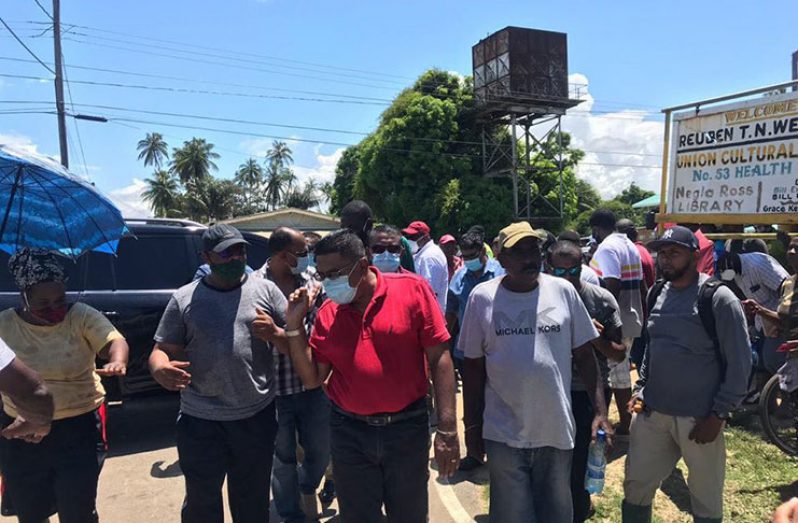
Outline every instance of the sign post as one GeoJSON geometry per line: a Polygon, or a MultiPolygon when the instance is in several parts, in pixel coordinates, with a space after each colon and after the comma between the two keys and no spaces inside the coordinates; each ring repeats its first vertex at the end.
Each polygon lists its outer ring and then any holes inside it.
{"type": "Polygon", "coordinates": [[[798,83],[794,81],[788,83],[664,110],[666,118],[663,158],[662,199],[658,219],[659,223],[670,222],[722,224],[798,224],[798,92],[791,91],[712,107],[704,110],[706,105],[777,91],[798,83]]]}

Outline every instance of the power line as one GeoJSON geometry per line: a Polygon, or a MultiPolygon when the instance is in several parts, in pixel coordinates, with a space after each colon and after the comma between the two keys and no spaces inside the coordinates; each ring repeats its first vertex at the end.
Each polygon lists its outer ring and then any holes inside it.
{"type": "Polygon", "coordinates": [[[0,17],[0,22],[9,32],[20,45],[40,64],[51,73],[55,75],[55,71],[45,64],[14,32],[8,25],[2,17],[0,17]]]}
{"type": "MultiPolygon", "coordinates": [[[[73,125],[75,129],[84,169],[87,179],[89,176],[86,159],[78,124],[77,119],[73,118],[73,125]]],[[[65,82],[67,87],[67,91],[71,108],[74,113],[75,111],[75,105],[72,96],[70,83],[68,78],[66,62],[62,52],[62,57],[64,77],[65,82]]]]}
{"type": "MultiPolygon", "coordinates": [[[[268,90],[325,96],[343,98],[350,98],[356,100],[376,101],[383,102],[388,105],[393,101],[385,98],[368,97],[337,93],[314,91],[309,91],[294,89],[263,86],[195,79],[175,76],[138,72],[87,66],[73,65],[70,68],[83,70],[149,78],[196,83],[206,83],[206,84],[268,90]]],[[[35,63],[35,61],[19,58],[0,56],[0,60],[7,61],[25,63],[35,63]]]]}
{"type": "Polygon", "coordinates": [[[47,17],[52,21],[54,20],[52,15],[45,9],[39,1],[40,0],[33,0],[36,4],[47,17]]]}
{"type": "MultiPolygon", "coordinates": [[[[160,86],[129,84],[80,80],[73,80],[72,83],[76,84],[122,88],[130,89],[149,90],[187,94],[192,94],[241,97],[250,98],[320,102],[363,105],[373,105],[384,106],[385,104],[373,102],[367,102],[355,100],[326,99],[303,97],[232,92],[160,86]]],[[[0,77],[45,81],[51,79],[26,75],[20,75],[0,73],[0,77]]]]}
{"type": "MultiPolygon", "coordinates": [[[[291,59],[269,55],[219,48],[188,43],[172,40],[142,36],[133,34],[77,24],[65,24],[77,28],[102,33],[128,37],[149,41],[179,45],[192,48],[258,58],[312,66],[344,71],[387,77],[391,77],[404,80],[413,80],[409,77],[388,73],[355,68],[351,68],[291,59]]],[[[43,24],[42,22],[26,21],[25,24],[39,25],[43,24]]]]}

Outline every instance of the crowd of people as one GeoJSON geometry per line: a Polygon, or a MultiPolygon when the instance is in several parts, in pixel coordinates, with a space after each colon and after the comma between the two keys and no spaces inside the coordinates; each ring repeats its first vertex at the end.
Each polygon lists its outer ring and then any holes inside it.
{"type": "MultiPolygon", "coordinates": [[[[175,291],[158,325],[149,364],[152,376],[164,388],[181,393],[175,439],[185,486],[182,522],[223,522],[222,487],[226,479],[231,517],[236,522],[268,522],[271,496],[283,522],[315,521],[320,515],[317,492],[326,476],[322,501],[336,496],[343,521],[427,522],[430,444],[440,478],[488,467],[491,522],[584,522],[594,511],[585,483],[589,445],[602,430],[610,441],[628,442],[622,510],[624,523],[651,522],[654,493],[681,458],[688,468],[692,516],[697,523],[722,521],[725,463],[724,424],[749,393],[753,364],[775,372],[785,359],[778,347],[796,338],[795,278],[765,252],[717,251],[697,227],[672,226],[659,238],[643,246],[632,223],[600,209],[591,216],[592,240],[587,246],[573,230],[556,236],[522,222],[509,224],[493,239],[477,224],[458,237],[446,233],[436,243],[428,224],[416,220],[403,227],[376,223],[367,204],[354,200],[341,211],[341,229],[324,237],[281,226],[270,233],[268,262],[258,269],[247,266],[247,240],[231,225],[215,224],[203,233],[203,264],[192,282],[175,291]],[[464,448],[461,453],[455,394],[462,385],[464,448]],[[621,419],[613,427],[606,416],[613,398],[621,419]],[[752,332],[760,332],[764,342],[752,352],[752,332]]],[[[97,522],[95,498],[105,450],[102,376],[125,375],[128,351],[124,338],[103,315],[85,304],[66,302],[66,272],[58,255],[25,249],[11,258],[9,268],[20,290],[21,306],[0,313],[0,387],[3,397],[0,461],[4,482],[3,499],[24,523],[40,523],[56,512],[62,523],[97,522]],[[96,356],[109,362],[96,369],[96,356]]],[[[798,268],[797,238],[785,249],[793,274],[798,268]]]]}

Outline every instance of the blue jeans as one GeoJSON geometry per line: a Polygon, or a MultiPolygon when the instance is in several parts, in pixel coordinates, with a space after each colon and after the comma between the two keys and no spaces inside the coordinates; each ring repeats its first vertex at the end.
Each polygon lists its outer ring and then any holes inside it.
{"type": "Polygon", "coordinates": [[[331,443],[334,478],[342,520],[348,523],[380,523],[385,521],[380,512],[384,503],[388,523],[427,523],[428,511],[428,483],[429,475],[428,462],[430,438],[427,413],[383,426],[371,426],[362,421],[353,419],[333,410],[331,418],[331,443]]]}
{"type": "Polygon", "coordinates": [[[489,440],[485,440],[490,478],[490,506],[489,517],[491,523],[572,523],[573,511],[570,484],[571,465],[573,451],[547,447],[524,449],[513,448],[503,443],[489,440]]]}
{"type": "Polygon", "coordinates": [[[329,462],[330,456],[330,438],[329,433],[330,403],[321,387],[291,395],[276,397],[278,429],[276,441],[272,485],[275,504],[280,517],[287,523],[302,522],[306,520],[300,504],[300,493],[314,495],[329,462]],[[301,464],[297,466],[297,437],[305,454],[301,464]]]}

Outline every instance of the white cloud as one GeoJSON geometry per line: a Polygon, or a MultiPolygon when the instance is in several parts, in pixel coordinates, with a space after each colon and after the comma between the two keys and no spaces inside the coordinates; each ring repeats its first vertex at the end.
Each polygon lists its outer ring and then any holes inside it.
{"type": "Polygon", "coordinates": [[[664,124],[660,121],[650,119],[653,113],[628,109],[599,114],[593,111],[594,100],[588,89],[588,78],[580,74],[569,75],[569,83],[586,85],[579,90],[584,101],[565,116],[562,121],[563,130],[571,134],[572,144],[587,153],[577,169],[577,176],[588,181],[606,198],[616,195],[626,188],[633,182],[642,188],[658,192],[660,188],[661,169],[650,166],[661,166],[661,160],[664,124]]]}
{"type": "Polygon", "coordinates": [[[125,218],[148,218],[153,216],[148,204],[142,200],[142,193],[146,188],[146,184],[142,179],[134,178],[131,185],[110,191],[107,195],[120,210],[125,218]]]}
{"type": "MultiPolygon", "coordinates": [[[[240,149],[247,154],[258,159],[263,159],[272,147],[272,145],[275,140],[271,138],[253,138],[251,139],[246,139],[239,144],[240,149]]],[[[298,144],[302,143],[297,140],[298,136],[291,136],[291,138],[284,140],[278,140],[285,142],[290,147],[295,148],[298,144]]]]}
{"type": "Polygon", "coordinates": [[[5,145],[9,145],[18,150],[31,153],[38,153],[37,146],[30,137],[19,134],[0,134],[0,144],[5,145]]]}
{"type": "Polygon", "coordinates": [[[335,150],[332,154],[326,155],[320,153],[320,145],[315,148],[316,167],[311,167],[293,166],[293,170],[299,181],[301,183],[311,179],[320,184],[334,181],[335,175],[335,168],[345,149],[344,147],[335,150]]]}

